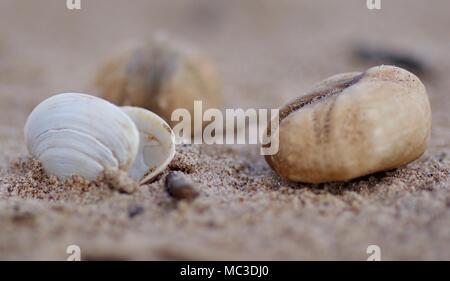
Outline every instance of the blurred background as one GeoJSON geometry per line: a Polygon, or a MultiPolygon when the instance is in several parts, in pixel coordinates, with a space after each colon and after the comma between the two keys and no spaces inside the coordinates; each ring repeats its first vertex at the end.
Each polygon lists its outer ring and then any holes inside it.
{"type": "MultiPolygon", "coordinates": [[[[420,77],[427,87],[433,110],[433,133],[428,155],[450,155],[450,78],[450,0],[381,0],[382,10],[368,10],[365,0],[226,0],[221,1],[201,0],[81,0],[82,10],[68,10],[64,0],[0,0],[0,168],[7,168],[10,161],[27,153],[23,141],[23,127],[28,114],[41,100],[56,93],[73,91],[97,94],[93,81],[100,62],[129,43],[150,37],[156,32],[167,32],[172,37],[196,46],[215,60],[223,81],[226,108],[274,108],[303,93],[317,82],[334,74],[353,71],[361,71],[378,64],[402,63],[420,77]]],[[[397,214],[390,206],[378,221],[378,210],[367,209],[350,214],[340,230],[342,240],[330,236],[330,229],[335,230],[333,217],[312,216],[293,226],[288,219],[282,229],[290,229],[284,245],[276,245],[271,220],[249,229],[249,245],[231,247],[237,240],[246,238],[230,227],[225,229],[222,236],[204,232],[187,226],[181,230],[165,226],[162,220],[141,237],[167,239],[178,233],[195,240],[192,245],[202,247],[210,234],[211,241],[220,241],[204,245],[207,257],[266,258],[359,258],[366,256],[347,246],[359,241],[365,246],[363,238],[371,233],[381,240],[385,237],[394,258],[428,257],[433,258],[445,257],[444,241],[449,241],[448,224],[433,224],[435,236],[425,233],[429,216],[425,215],[423,223],[409,224],[410,213],[397,214]],[[388,231],[396,225],[385,228],[382,219],[395,221],[399,218],[419,236],[409,237],[418,247],[402,247],[405,236],[388,231]],[[352,227],[360,222],[359,232],[348,234],[346,225],[352,227]],[[228,255],[220,256],[217,248],[229,249],[228,255]],[[357,217],[366,211],[370,219],[357,217]],[[295,231],[300,231],[304,236],[299,236],[295,231]],[[265,249],[259,255],[257,249],[265,249]]],[[[12,226],[8,235],[3,232],[3,245],[10,245],[16,236],[35,245],[46,239],[44,234],[37,243],[28,232],[15,230],[12,226]]],[[[264,174],[272,177],[262,158],[256,158],[254,166],[248,169],[256,176],[264,174]]],[[[247,196],[243,190],[234,190],[228,195],[230,202],[240,202],[238,196],[247,196]]],[[[84,229],[86,237],[100,233],[109,238],[108,232],[91,232],[80,223],[71,229],[84,229]]],[[[139,226],[131,224],[126,236],[129,241],[135,240],[133,228],[139,226]]],[[[449,200],[448,193],[444,194],[436,208],[445,209],[445,200],[449,200]]],[[[222,204],[225,216],[232,221],[235,214],[222,204]]],[[[320,200],[339,200],[327,193],[320,200]]],[[[381,208],[387,204],[383,197],[378,197],[381,208]]],[[[66,237],[77,237],[75,232],[64,232],[66,237]]],[[[257,214],[264,218],[272,214],[261,211],[257,214]]],[[[221,190],[222,182],[212,184],[221,190]]],[[[62,227],[67,220],[58,217],[62,227]]],[[[277,212],[272,213],[275,218],[282,217],[277,212]]],[[[442,218],[448,218],[450,214],[447,210],[442,218]]],[[[158,216],[163,211],[157,210],[153,215],[158,216]]],[[[14,251],[10,249],[9,256],[14,256],[14,251]]],[[[362,197],[371,195],[357,193],[362,197]]]]}
{"type": "MultiPolygon", "coordinates": [[[[355,59],[356,49],[361,46],[378,48],[413,57],[428,67],[433,73],[426,82],[429,86],[435,114],[448,108],[447,99],[439,99],[448,93],[447,75],[450,69],[449,4],[446,0],[425,1],[398,0],[382,1],[382,10],[369,10],[363,0],[338,1],[328,0],[315,1],[309,0],[276,1],[264,0],[231,1],[185,0],[160,1],[82,0],[82,11],[68,10],[63,0],[0,0],[0,95],[2,116],[12,110],[21,110],[22,114],[14,114],[17,125],[22,124],[27,112],[40,100],[55,93],[67,91],[85,91],[95,94],[95,90],[91,88],[94,75],[100,61],[129,43],[151,36],[156,32],[166,32],[175,38],[197,46],[215,60],[222,75],[225,87],[226,107],[276,107],[301,94],[315,83],[334,74],[351,71],[361,71],[380,62],[355,59]]],[[[431,73],[417,73],[421,77],[431,73]]]]}
{"type": "Polygon", "coordinates": [[[40,99],[60,91],[94,91],[89,87],[95,70],[101,60],[124,45],[150,36],[157,32],[166,32],[173,37],[195,45],[216,60],[224,80],[227,106],[234,107],[274,107],[299,94],[316,82],[330,75],[350,71],[361,71],[374,64],[370,62],[361,63],[353,59],[355,47],[362,45],[391,50],[412,55],[430,65],[443,75],[448,71],[450,58],[448,52],[450,45],[448,12],[450,4],[444,0],[427,1],[415,0],[382,1],[382,10],[369,10],[364,0],[351,0],[344,3],[331,0],[312,1],[304,0],[281,1],[259,0],[237,1],[180,0],[166,1],[135,0],[131,2],[116,0],[82,0],[82,11],[68,10],[63,0],[34,1],[30,0],[0,0],[0,75],[2,104],[7,103],[10,90],[4,87],[14,87],[15,92],[27,87],[26,97],[40,99]]]}

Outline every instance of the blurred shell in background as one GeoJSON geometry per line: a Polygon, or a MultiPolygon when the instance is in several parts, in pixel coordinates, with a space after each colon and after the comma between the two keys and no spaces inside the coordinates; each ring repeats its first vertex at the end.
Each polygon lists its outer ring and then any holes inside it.
{"type": "Polygon", "coordinates": [[[154,36],[151,40],[116,55],[105,62],[98,71],[96,85],[102,97],[118,105],[138,106],[148,109],[162,117],[172,126],[171,115],[174,110],[180,108],[185,108],[193,115],[195,99],[203,102],[203,108],[222,108],[222,85],[214,63],[206,56],[194,49],[177,42],[168,39],[164,36],[154,36]]]}

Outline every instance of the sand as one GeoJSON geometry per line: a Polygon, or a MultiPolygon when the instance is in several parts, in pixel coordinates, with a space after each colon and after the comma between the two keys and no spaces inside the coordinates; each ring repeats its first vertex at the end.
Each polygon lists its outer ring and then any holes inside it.
{"type": "Polygon", "coordinates": [[[63,1],[51,0],[41,1],[3,0],[0,6],[0,260],[66,260],[66,247],[73,244],[80,246],[83,260],[184,260],[188,259],[277,260],[323,259],[332,260],[367,260],[366,248],[373,244],[380,246],[382,259],[420,260],[450,259],[450,132],[449,109],[450,69],[449,2],[444,0],[428,1],[410,0],[382,1],[382,11],[368,11],[362,1],[246,1],[132,1],[105,0],[82,1],[82,11],[67,11],[63,1]],[[274,108],[303,93],[315,83],[336,73],[365,70],[373,65],[353,58],[354,45],[367,44],[409,53],[425,62],[429,68],[421,76],[428,89],[433,112],[433,130],[428,150],[422,158],[407,166],[344,183],[314,185],[286,182],[277,177],[259,154],[257,146],[198,146],[178,146],[176,158],[156,181],[130,194],[116,190],[104,182],[90,183],[76,177],[64,182],[44,174],[38,162],[29,159],[23,139],[23,126],[30,111],[43,99],[59,92],[74,91],[98,94],[92,84],[96,69],[103,58],[121,47],[161,30],[197,46],[215,59],[224,81],[224,96],[227,108],[274,108]],[[165,176],[171,171],[180,171],[197,183],[201,194],[191,202],[173,200],[164,189],[165,176]]]}

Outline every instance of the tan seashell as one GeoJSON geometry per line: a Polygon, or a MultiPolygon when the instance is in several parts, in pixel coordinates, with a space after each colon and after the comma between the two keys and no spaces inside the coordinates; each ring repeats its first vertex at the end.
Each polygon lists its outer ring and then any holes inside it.
{"type": "Polygon", "coordinates": [[[277,131],[279,144],[278,154],[266,157],[267,163],[281,176],[292,181],[311,183],[321,183],[335,181],[346,181],[376,172],[392,169],[414,161],[425,152],[431,129],[431,110],[425,87],[417,77],[408,71],[392,66],[379,66],[370,69],[363,73],[350,73],[333,76],[320,83],[306,95],[296,99],[280,109],[280,124],[277,131]]]}

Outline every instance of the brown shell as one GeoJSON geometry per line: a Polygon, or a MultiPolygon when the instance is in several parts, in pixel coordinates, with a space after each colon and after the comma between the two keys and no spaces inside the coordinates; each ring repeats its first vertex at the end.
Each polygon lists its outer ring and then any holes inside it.
{"type": "Polygon", "coordinates": [[[363,73],[352,73],[337,75],[325,80],[316,86],[308,94],[289,103],[280,110],[280,124],[278,130],[279,151],[276,155],[266,156],[267,163],[280,175],[288,180],[311,183],[319,183],[349,180],[373,173],[398,167],[414,161],[425,152],[431,129],[431,110],[425,87],[417,77],[403,69],[391,66],[378,66],[370,69],[363,73]]]}
{"type": "Polygon", "coordinates": [[[200,99],[203,103],[203,108],[222,108],[222,85],[215,67],[210,59],[194,50],[165,39],[155,39],[116,56],[110,59],[99,69],[96,81],[97,87],[100,91],[100,95],[106,99],[118,105],[124,105],[144,107],[159,115],[173,126],[171,115],[175,109],[184,108],[190,111],[193,117],[194,101],[200,99]]]}

